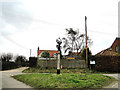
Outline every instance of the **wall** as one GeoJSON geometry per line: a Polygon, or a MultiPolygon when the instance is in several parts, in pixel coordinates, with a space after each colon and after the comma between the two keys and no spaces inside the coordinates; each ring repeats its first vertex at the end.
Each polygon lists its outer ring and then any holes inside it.
{"type": "Polygon", "coordinates": [[[114,72],[120,72],[120,65],[119,67],[120,63],[120,56],[96,56],[95,59],[96,64],[95,65],[95,70],[99,71],[103,71],[114,72]]]}
{"type": "MultiPolygon", "coordinates": [[[[66,69],[71,68],[85,68],[85,60],[75,60],[71,59],[71,60],[66,59],[62,59],[60,62],[60,63],[62,66],[62,67],[66,69]]],[[[43,68],[57,68],[57,64],[56,60],[38,60],[37,62],[37,66],[43,68]]]]}

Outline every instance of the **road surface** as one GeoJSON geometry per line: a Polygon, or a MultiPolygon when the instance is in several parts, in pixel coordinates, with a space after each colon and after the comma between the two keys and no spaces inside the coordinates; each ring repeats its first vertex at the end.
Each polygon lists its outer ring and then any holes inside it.
{"type": "Polygon", "coordinates": [[[103,88],[119,88],[119,90],[120,90],[120,74],[102,74],[104,75],[113,77],[118,80],[105,87],[103,88]]]}
{"type": "Polygon", "coordinates": [[[31,89],[34,90],[36,90],[31,87],[21,82],[16,80],[17,79],[12,78],[11,76],[19,74],[23,74],[21,72],[25,69],[27,68],[25,67],[23,67],[21,68],[11,70],[1,71],[2,73],[2,86],[3,90],[6,88],[14,88],[12,89],[19,88],[23,88],[21,89],[26,88],[27,88],[31,90],[31,89]]]}

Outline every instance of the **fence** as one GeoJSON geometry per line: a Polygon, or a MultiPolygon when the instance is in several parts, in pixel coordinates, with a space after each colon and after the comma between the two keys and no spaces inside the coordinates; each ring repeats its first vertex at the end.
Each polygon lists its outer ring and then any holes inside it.
{"type": "Polygon", "coordinates": [[[95,70],[99,71],[103,71],[116,72],[120,72],[120,65],[119,67],[120,63],[120,56],[96,56],[95,59],[96,63],[95,66],[95,70]]]}
{"type": "MultiPolygon", "coordinates": [[[[60,65],[62,65],[62,68],[68,69],[73,68],[77,68],[75,69],[80,68],[85,68],[85,60],[81,60],[69,59],[63,59],[60,61],[60,65]]],[[[57,68],[57,60],[37,60],[37,67],[44,68],[57,68]]]]}

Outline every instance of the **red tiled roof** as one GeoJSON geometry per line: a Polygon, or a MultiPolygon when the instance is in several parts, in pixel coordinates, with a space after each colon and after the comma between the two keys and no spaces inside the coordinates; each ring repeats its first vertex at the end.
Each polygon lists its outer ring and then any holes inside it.
{"type": "Polygon", "coordinates": [[[77,52],[72,52],[73,55],[77,55],[77,52]]]}
{"type": "Polygon", "coordinates": [[[103,50],[95,55],[98,56],[100,55],[101,56],[120,56],[120,54],[114,51],[109,49],[104,49],[106,50],[103,50]]]}
{"type": "Polygon", "coordinates": [[[50,57],[53,57],[53,54],[55,54],[59,51],[55,50],[40,50],[37,52],[37,56],[39,56],[40,53],[44,51],[48,51],[50,55],[50,57]]]}

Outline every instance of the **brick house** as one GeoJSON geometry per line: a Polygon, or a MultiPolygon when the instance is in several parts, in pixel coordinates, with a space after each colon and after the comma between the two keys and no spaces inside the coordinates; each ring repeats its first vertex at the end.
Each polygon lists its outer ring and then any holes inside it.
{"type": "Polygon", "coordinates": [[[101,51],[102,52],[100,52],[95,55],[99,55],[112,56],[119,55],[120,53],[120,38],[117,37],[111,46],[111,47],[101,51]]]}
{"type": "Polygon", "coordinates": [[[95,55],[97,56],[120,56],[120,54],[110,49],[107,49],[103,50],[100,52],[95,55]]]}
{"type": "Polygon", "coordinates": [[[120,53],[120,38],[116,38],[111,47],[112,50],[116,52],[120,53]]]}
{"type": "Polygon", "coordinates": [[[56,56],[58,52],[57,50],[39,50],[39,46],[37,52],[37,57],[40,56],[41,53],[45,51],[48,51],[50,55],[50,58],[55,57],[56,57],[56,56]]]}
{"type": "Polygon", "coordinates": [[[112,45],[111,46],[111,47],[104,50],[103,50],[95,55],[96,56],[95,59],[96,64],[95,65],[95,70],[99,71],[103,71],[116,72],[120,72],[120,66],[119,68],[120,62],[120,38],[116,38],[112,45]]]}

